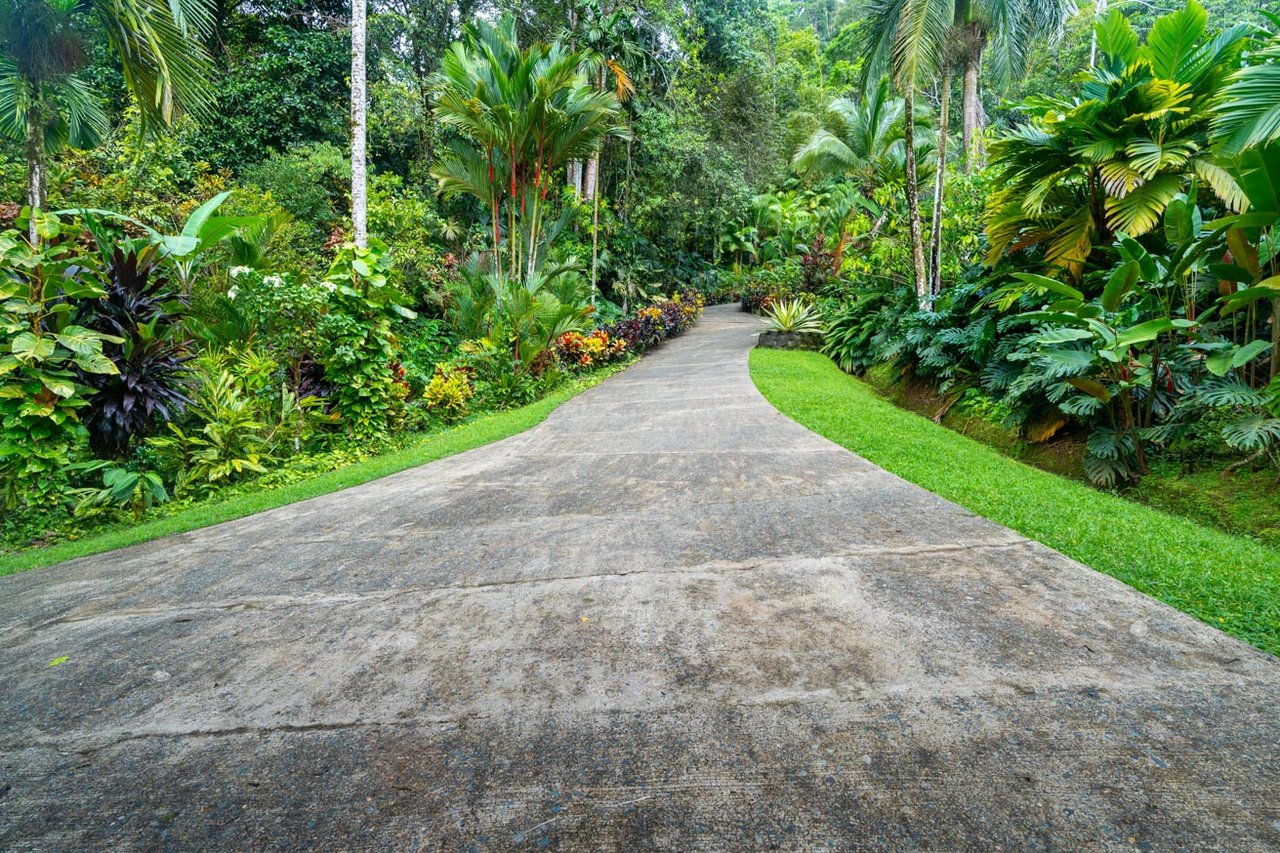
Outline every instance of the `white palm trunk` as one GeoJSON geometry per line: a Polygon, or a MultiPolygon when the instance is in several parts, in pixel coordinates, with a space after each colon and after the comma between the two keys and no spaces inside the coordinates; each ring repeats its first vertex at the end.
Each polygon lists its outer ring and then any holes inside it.
{"type": "Polygon", "coordinates": [[[38,220],[34,212],[43,208],[45,204],[45,182],[44,129],[43,118],[38,105],[34,104],[27,111],[27,138],[26,143],[27,165],[27,200],[33,214],[30,218],[29,227],[29,239],[33,247],[39,243],[38,220]]]}
{"type": "Polygon", "coordinates": [[[580,198],[582,194],[582,183],[583,163],[579,160],[571,160],[567,166],[567,185],[573,190],[574,198],[580,198]]]}
{"type": "Polygon", "coordinates": [[[356,246],[367,247],[367,164],[366,149],[367,115],[366,43],[367,35],[367,0],[352,0],[351,97],[352,134],[351,147],[352,185],[351,193],[353,238],[356,246]]]}
{"type": "Polygon", "coordinates": [[[588,200],[594,199],[596,195],[596,189],[598,181],[599,161],[599,154],[597,150],[586,163],[582,183],[582,195],[588,200]]]}

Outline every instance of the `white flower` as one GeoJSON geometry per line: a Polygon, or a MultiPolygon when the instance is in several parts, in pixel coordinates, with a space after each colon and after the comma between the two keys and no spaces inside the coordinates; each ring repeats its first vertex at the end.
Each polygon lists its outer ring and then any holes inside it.
{"type": "Polygon", "coordinates": [[[324,288],[330,292],[336,291],[337,287],[334,283],[327,281],[322,281],[321,284],[324,288]]]}
{"type": "Polygon", "coordinates": [[[269,284],[273,287],[280,287],[284,282],[282,277],[278,275],[270,275],[263,278],[264,283],[269,284]]]}
{"type": "Polygon", "coordinates": [[[234,301],[237,296],[239,291],[237,286],[234,285],[228,289],[226,296],[228,300],[234,301]]]}
{"type": "Polygon", "coordinates": [[[229,274],[231,278],[238,278],[253,272],[251,267],[240,265],[231,267],[229,274]]]}

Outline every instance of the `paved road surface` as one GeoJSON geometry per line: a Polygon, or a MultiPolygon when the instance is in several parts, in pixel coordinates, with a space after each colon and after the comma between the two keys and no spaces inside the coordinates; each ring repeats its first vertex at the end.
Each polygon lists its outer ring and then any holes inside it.
{"type": "Polygon", "coordinates": [[[780,416],[753,388],[746,368],[754,321],[728,309],[711,309],[693,332],[562,407],[529,433],[357,488],[208,529],[0,580],[0,848],[749,850],[754,849],[1277,849],[1280,840],[1280,663],[1099,574],[895,478],[780,416]]]}

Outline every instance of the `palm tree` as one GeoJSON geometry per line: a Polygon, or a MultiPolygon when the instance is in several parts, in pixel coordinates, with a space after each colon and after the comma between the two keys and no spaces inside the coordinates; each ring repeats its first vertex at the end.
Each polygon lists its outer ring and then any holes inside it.
{"type": "Polygon", "coordinates": [[[594,90],[582,72],[584,57],[558,42],[521,49],[516,37],[514,18],[507,16],[495,26],[480,20],[465,26],[463,40],[450,47],[433,82],[436,118],[462,135],[443,155],[431,172],[445,195],[471,195],[488,208],[492,224],[494,270],[520,279],[534,274],[541,244],[552,232],[543,229],[542,221],[553,176],[570,160],[589,156],[605,136],[629,137],[629,132],[619,121],[620,105],[614,92],[594,90]],[[503,254],[502,221],[505,207],[507,226],[506,258],[503,254]]]}
{"type": "MultiPolygon", "coordinates": [[[[107,118],[87,79],[81,75],[89,57],[88,28],[98,26],[120,59],[125,83],[137,102],[145,128],[170,123],[179,111],[208,114],[213,104],[213,66],[203,43],[212,35],[215,7],[212,0],[0,0],[0,133],[25,143],[27,166],[27,201],[33,209],[44,207],[47,189],[46,166],[48,151],[64,144],[92,145],[109,130],[107,118]]],[[[37,240],[33,217],[32,240],[37,240]]]]}
{"type": "MultiPolygon", "coordinates": [[[[867,68],[888,62],[895,84],[903,96],[903,131],[909,227],[911,239],[913,283],[923,306],[931,301],[919,206],[919,189],[916,144],[916,95],[922,83],[933,78],[942,65],[946,36],[955,13],[955,0],[875,0],[864,40],[872,60],[867,68]]],[[[945,157],[945,151],[940,151],[939,158],[945,157]]]]}
{"type": "Polygon", "coordinates": [[[1231,155],[1280,140],[1280,15],[1264,12],[1275,28],[1259,49],[1250,52],[1248,65],[1234,72],[1225,88],[1213,122],[1213,130],[1224,150],[1231,155]]]}
{"type": "MultiPolygon", "coordinates": [[[[586,0],[576,6],[571,15],[571,27],[560,36],[564,41],[583,53],[585,69],[596,90],[604,90],[611,76],[613,90],[620,103],[625,104],[636,91],[631,69],[652,67],[653,56],[642,46],[641,32],[632,19],[621,7],[606,15],[598,0],[586,0]]],[[[567,170],[576,196],[585,196],[593,204],[591,287],[593,305],[597,287],[599,256],[599,183],[603,147],[603,143],[592,153],[583,170],[580,163],[572,160],[567,170]]]]}
{"type": "MultiPolygon", "coordinates": [[[[887,76],[868,89],[860,99],[838,98],[829,103],[822,125],[792,156],[792,167],[800,174],[847,177],[856,181],[867,194],[886,183],[901,178],[904,166],[904,99],[893,96],[887,76]]],[[[927,120],[926,116],[916,113],[917,139],[927,120]]]]}
{"type": "Polygon", "coordinates": [[[351,0],[351,98],[352,136],[351,151],[353,240],[358,247],[367,248],[367,170],[366,147],[367,107],[366,84],[367,0],[351,0]]]}
{"type": "Polygon", "coordinates": [[[1195,179],[1209,187],[1229,210],[1240,210],[1246,201],[1238,183],[1209,152],[1211,114],[1224,81],[1236,64],[1251,27],[1241,24],[1218,33],[1208,33],[1206,10],[1193,0],[1183,9],[1157,19],[1142,47],[1129,21],[1117,10],[1097,25],[1100,57],[1076,100],[1042,97],[1028,100],[1033,120],[1002,135],[992,147],[997,189],[988,197],[987,230],[992,262],[1006,252],[1038,246],[1044,265],[1078,280],[1090,256],[1123,233],[1136,238],[1159,226],[1166,206],[1195,179]]]}
{"type": "MultiPolygon", "coordinates": [[[[1259,48],[1250,52],[1248,65],[1235,71],[1222,91],[1213,119],[1212,130],[1221,151],[1232,158],[1228,168],[1237,179],[1254,215],[1270,216],[1270,222],[1261,227],[1262,235],[1257,242],[1259,246],[1270,240],[1273,247],[1276,233],[1280,233],[1280,62],[1280,15],[1265,13],[1274,28],[1259,48]]],[[[1274,382],[1280,375],[1280,293],[1271,298],[1272,318],[1270,377],[1274,382]]],[[[1280,272],[1280,259],[1272,252],[1269,269],[1257,261],[1244,263],[1256,269],[1260,278],[1280,272]]],[[[1238,250],[1247,257],[1251,249],[1242,241],[1233,246],[1233,255],[1238,250]]],[[[1251,254],[1257,255],[1256,245],[1251,254]]]]}
{"type": "Polygon", "coordinates": [[[941,61],[944,50],[948,51],[962,74],[962,138],[966,169],[982,163],[981,133],[986,117],[981,104],[980,77],[985,54],[992,48],[992,66],[1000,78],[1008,79],[1023,72],[1028,47],[1034,38],[1059,31],[1068,16],[1076,9],[1076,0],[875,0],[872,4],[866,38],[875,68],[891,57],[895,66],[907,61],[903,53],[924,51],[932,60],[933,70],[947,73],[952,63],[941,61]]]}

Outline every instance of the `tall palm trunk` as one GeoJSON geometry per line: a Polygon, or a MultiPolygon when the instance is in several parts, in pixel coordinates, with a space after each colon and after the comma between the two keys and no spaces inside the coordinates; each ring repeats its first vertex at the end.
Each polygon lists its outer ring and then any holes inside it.
{"type": "MultiPolygon", "coordinates": [[[[45,206],[47,190],[46,175],[45,127],[41,103],[37,97],[28,108],[26,117],[27,123],[26,153],[27,161],[27,201],[33,212],[45,206]]],[[[31,215],[29,226],[29,239],[33,246],[39,242],[36,216],[31,215]]]]}
{"type": "Polygon", "coordinates": [[[571,188],[575,199],[581,198],[582,192],[583,162],[579,160],[572,160],[567,165],[567,186],[571,188]]]}
{"type": "Polygon", "coordinates": [[[948,134],[951,81],[951,73],[948,68],[942,75],[938,133],[938,151],[932,215],[929,261],[929,291],[931,296],[936,295],[941,291],[942,222],[944,210],[946,161],[948,134]]]}
{"type": "Polygon", "coordinates": [[[914,104],[915,90],[914,83],[909,83],[904,90],[904,135],[906,174],[906,189],[912,250],[914,285],[922,307],[929,303],[929,288],[924,251],[919,204],[919,194],[915,151],[914,104]]]}
{"type": "Polygon", "coordinates": [[[366,83],[367,0],[352,0],[351,65],[351,113],[352,129],[351,152],[352,182],[351,194],[353,238],[356,245],[363,248],[368,245],[367,224],[367,163],[366,154],[367,102],[366,83]]]}
{"type": "MultiPolygon", "coordinates": [[[[591,157],[586,163],[585,172],[582,182],[582,193],[587,200],[595,200],[599,179],[600,157],[601,153],[600,147],[598,145],[591,157]]],[[[605,75],[604,66],[602,65],[596,72],[595,87],[598,91],[603,91],[605,82],[605,75]]]]}
{"type": "MultiPolygon", "coordinates": [[[[599,234],[599,218],[600,204],[599,193],[592,195],[593,203],[592,249],[591,284],[591,304],[595,306],[598,287],[599,234]]],[[[602,145],[593,158],[598,167],[602,157],[602,145]]]]}
{"type": "Polygon", "coordinates": [[[598,180],[599,155],[596,151],[585,164],[584,172],[582,182],[582,194],[585,199],[590,200],[594,199],[596,194],[596,187],[598,180]]]}
{"type": "MultiPolygon", "coordinates": [[[[982,134],[985,118],[980,98],[979,80],[985,36],[978,32],[972,30],[968,35],[970,47],[965,53],[963,69],[962,114],[963,119],[962,134],[965,171],[983,168],[985,155],[982,144],[982,134]]],[[[977,25],[969,24],[971,30],[977,25]]]]}

